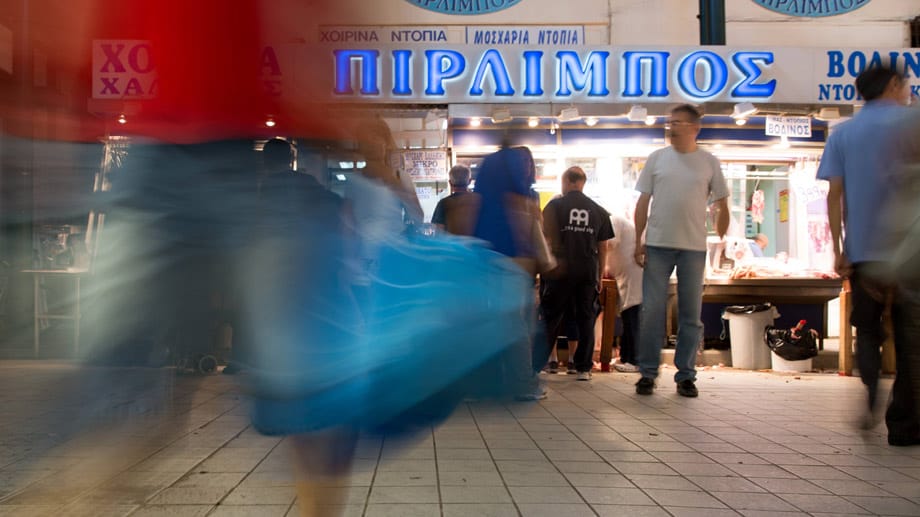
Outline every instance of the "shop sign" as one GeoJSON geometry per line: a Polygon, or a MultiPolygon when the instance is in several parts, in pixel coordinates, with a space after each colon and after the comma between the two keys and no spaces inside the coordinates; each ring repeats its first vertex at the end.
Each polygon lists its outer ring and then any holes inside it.
{"type": "Polygon", "coordinates": [[[448,160],[447,151],[443,150],[409,150],[400,152],[401,158],[401,170],[409,174],[413,181],[446,181],[448,178],[448,171],[447,166],[448,160]]]}
{"type": "Polygon", "coordinates": [[[521,2],[521,0],[405,0],[409,3],[424,9],[444,14],[459,15],[475,15],[492,13],[506,9],[515,5],[521,2]]]}
{"type": "Polygon", "coordinates": [[[823,17],[844,14],[860,8],[868,4],[870,0],[752,0],[757,4],[769,10],[791,16],[802,17],[823,17]]]}
{"type": "Polygon", "coordinates": [[[765,134],[768,136],[784,136],[790,138],[810,138],[812,134],[811,129],[811,117],[790,117],[766,116],[765,134]]]}
{"type": "Polygon", "coordinates": [[[586,44],[586,35],[585,26],[466,26],[465,44],[498,46],[521,45],[550,46],[577,46],[586,44]]]}
{"type": "Polygon", "coordinates": [[[318,42],[325,44],[415,44],[436,43],[486,45],[495,47],[521,45],[544,46],[581,46],[587,43],[587,31],[584,25],[547,26],[535,25],[472,25],[470,26],[320,26],[318,34],[318,42]]]}
{"type": "Polygon", "coordinates": [[[157,90],[157,75],[149,41],[141,40],[93,40],[92,97],[96,99],[143,99],[155,97],[157,90]]]}
{"type": "Polygon", "coordinates": [[[876,50],[792,48],[752,49],[681,47],[662,48],[570,47],[548,50],[527,47],[447,46],[380,46],[360,48],[332,48],[333,92],[337,97],[396,102],[522,102],[720,102],[849,103],[861,101],[852,82],[863,69],[879,64],[892,65],[905,69],[913,94],[920,95],[920,49],[876,50]]]}

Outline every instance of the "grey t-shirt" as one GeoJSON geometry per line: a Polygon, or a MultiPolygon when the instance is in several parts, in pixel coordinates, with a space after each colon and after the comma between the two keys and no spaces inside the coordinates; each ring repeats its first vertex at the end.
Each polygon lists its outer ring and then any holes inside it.
{"type": "Polygon", "coordinates": [[[699,251],[706,251],[706,208],[709,203],[727,197],[729,193],[718,159],[708,152],[699,149],[689,153],[682,153],[669,146],[654,152],[650,155],[636,185],[636,190],[652,196],[645,243],[650,246],[699,251]]]}

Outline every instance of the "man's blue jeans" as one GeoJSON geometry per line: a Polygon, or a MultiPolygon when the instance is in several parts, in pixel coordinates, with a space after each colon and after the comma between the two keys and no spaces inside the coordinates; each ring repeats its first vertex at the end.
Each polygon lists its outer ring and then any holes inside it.
{"type": "Polygon", "coordinates": [[[695,360],[703,329],[701,320],[702,292],[706,252],[646,246],[646,262],[643,275],[643,298],[640,319],[639,346],[637,352],[638,366],[643,377],[658,378],[661,350],[665,341],[669,279],[673,270],[677,268],[678,288],[678,337],[675,355],[675,365],[678,370],[675,376],[675,382],[696,379],[695,360]]]}

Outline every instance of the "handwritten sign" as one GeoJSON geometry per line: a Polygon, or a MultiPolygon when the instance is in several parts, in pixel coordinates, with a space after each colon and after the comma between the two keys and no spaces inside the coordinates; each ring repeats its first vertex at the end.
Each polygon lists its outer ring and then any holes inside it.
{"type": "Polygon", "coordinates": [[[446,150],[409,150],[401,152],[402,162],[401,170],[409,174],[413,181],[447,181],[448,177],[448,167],[447,169],[448,158],[446,150]]]}

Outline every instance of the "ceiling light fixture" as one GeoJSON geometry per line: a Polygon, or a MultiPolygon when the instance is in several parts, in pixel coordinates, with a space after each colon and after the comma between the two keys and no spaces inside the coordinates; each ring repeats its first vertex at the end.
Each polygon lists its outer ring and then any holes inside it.
{"type": "Polygon", "coordinates": [[[756,113],[758,110],[754,104],[750,102],[743,102],[734,105],[733,111],[731,115],[734,119],[746,118],[756,113]]]}
{"type": "Polygon", "coordinates": [[[745,118],[739,118],[735,120],[736,125],[741,126],[745,125],[747,123],[747,119],[745,118]]]}
{"type": "Polygon", "coordinates": [[[277,124],[276,123],[273,119],[273,117],[269,116],[265,122],[265,126],[270,128],[275,126],[277,124]]]}
{"type": "Polygon", "coordinates": [[[127,120],[124,114],[120,114],[118,118],[117,117],[117,122],[120,124],[126,124],[127,120]]]}
{"type": "Polygon", "coordinates": [[[539,123],[539,119],[536,117],[530,117],[528,120],[528,126],[532,128],[536,127],[539,123]]]}
{"type": "Polygon", "coordinates": [[[651,126],[655,124],[657,121],[657,117],[653,116],[647,116],[644,121],[647,126],[651,126]]]}
{"type": "Polygon", "coordinates": [[[839,119],[841,115],[838,107],[822,107],[819,111],[815,116],[816,119],[824,121],[835,120],[839,119]]]}
{"type": "Polygon", "coordinates": [[[579,119],[580,117],[578,110],[573,106],[561,110],[558,117],[561,122],[567,122],[579,119]]]}
{"type": "Polygon", "coordinates": [[[504,108],[500,109],[496,109],[491,116],[492,122],[497,124],[499,123],[510,122],[513,118],[510,109],[504,108]]]}
{"type": "Polygon", "coordinates": [[[591,127],[595,126],[598,122],[598,118],[596,117],[591,116],[586,118],[585,119],[584,121],[587,126],[591,127]]]}
{"type": "Polygon", "coordinates": [[[470,126],[473,127],[480,127],[481,125],[481,119],[478,117],[473,117],[470,121],[470,126]]]}
{"type": "Polygon", "coordinates": [[[647,109],[643,106],[637,105],[633,105],[627,115],[627,119],[632,122],[645,122],[648,116],[647,109]]]}

